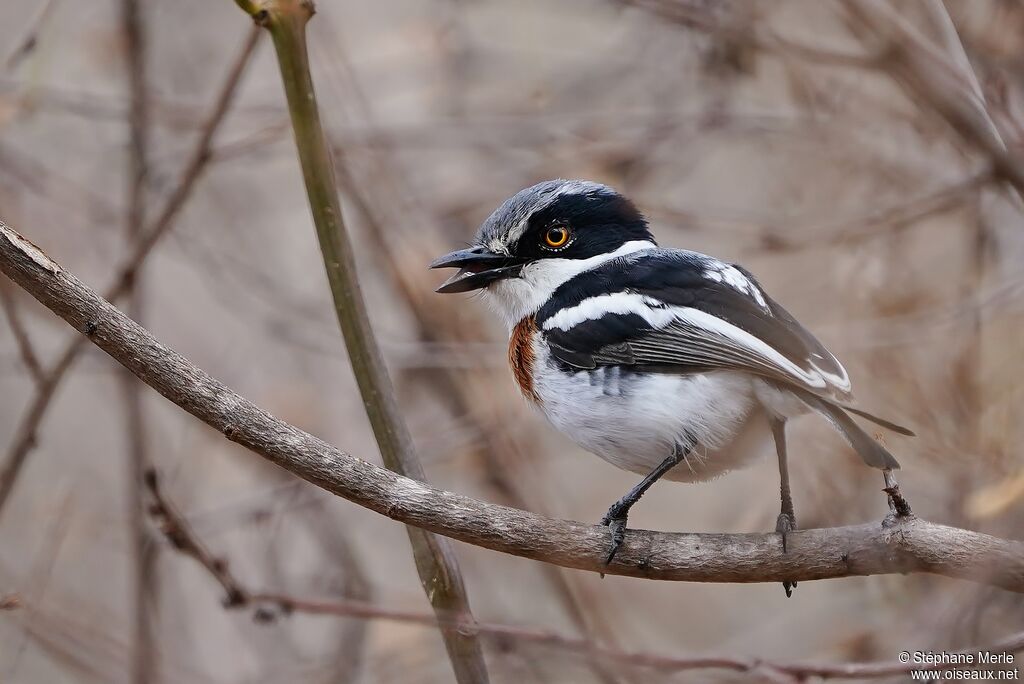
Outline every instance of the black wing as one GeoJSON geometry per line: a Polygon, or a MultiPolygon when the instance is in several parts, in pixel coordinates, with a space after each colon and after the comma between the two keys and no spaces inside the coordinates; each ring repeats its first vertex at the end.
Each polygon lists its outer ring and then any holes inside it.
{"type": "Polygon", "coordinates": [[[847,401],[850,397],[850,383],[845,369],[825,347],[777,303],[765,294],[749,272],[701,254],[677,250],[653,250],[611,261],[564,284],[538,314],[539,325],[555,358],[573,367],[590,368],[605,365],[627,365],[673,372],[698,372],[714,370],[742,370],[785,383],[830,400],[847,401]]]}

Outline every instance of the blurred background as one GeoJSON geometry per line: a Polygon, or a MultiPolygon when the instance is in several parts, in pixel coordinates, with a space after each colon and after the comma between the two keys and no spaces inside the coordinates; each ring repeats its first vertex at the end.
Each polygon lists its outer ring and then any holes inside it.
{"type": "MultiPolygon", "coordinates": [[[[447,489],[557,517],[595,522],[637,479],[580,450],[550,429],[520,396],[505,364],[506,332],[477,299],[432,294],[443,275],[425,270],[429,260],[469,240],[479,223],[509,194],[543,179],[580,177],[612,184],[646,211],[661,242],[741,262],[848,365],[861,406],[918,431],[886,442],[903,463],[901,483],[917,514],[934,521],[1020,539],[1024,516],[1022,381],[1024,223],[1020,195],[994,176],[991,156],[904,72],[899,50],[918,51],[1011,155],[1024,143],[1024,5],[1006,0],[858,5],[806,0],[755,2],[652,0],[322,2],[308,29],[313,72],[371,316],[431,482],[447,489]],[[863,19],[862,10],[899,30],[900,41],[863,19]]],[[[23,462],[0,510],[0,598],[19,605],[0,611],[0,682],[449,682],[453,676],[437,629],[403,622],[297,614],[256,621],[252,609],[224,609],[224,591],[197,563],[174,550],[155,525],[137,473],[155,467],[165,494],[203,542],[248,588],[322,599],[355,599],[388,609],[429,612],[402,526],[305,484],[227,441],[138,383],[89,344],[54,388],[41,382],[75,335],[66,325],[0,278],[0,458],[23,462]]],[[[252,27],[231,1],[0,0],[0,216],[97,290],[108,289],[130,261],[137,228],[165,221],[164,232],[120,303],[167,343],[255,403],[363,459],[381,462],[337,331],[269,39],[261,37],[220,122],[211,116],[252,27]],[[209,155],[195,152],[204,134],[212,140],[209,155]]],[[[830,662],[894,659],[900,650],[956,648],[992,642],[1022,625],[1024,599],[1004,591],[922,574],[802,583],[791,600],[775,585],[699,585],[595,576],[457,544],[470,599],[478,620],[553,630],[626,650],[830,662]]],[[[808,528],[879,521],[887,511],[879,473],[866,468],[824,422],[810,416],[790,425],[791,465],[798,522],[808,528]]],[[[661,483],[631,513],[631,526],[662,530],[748,532],[773,530],[778,506],[776,459],[770,458],[703,486],[661,483]]],[[[759,681],[768,674],[702,670],[672,674],[591,658],[551,645],[490,638],[485,651],[493,682],[759,681]]]]}

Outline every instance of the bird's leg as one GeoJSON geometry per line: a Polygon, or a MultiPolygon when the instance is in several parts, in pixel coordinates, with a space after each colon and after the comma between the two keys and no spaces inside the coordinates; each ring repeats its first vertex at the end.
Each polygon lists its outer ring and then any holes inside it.
{"type": "Polygon", "coordinates": [[[886,526],[894,524],[901,518],[913,517],[913,515],[910,505],[901,493],[899,485],[895,479],[891,470],[883,470],[883,474],[885,485],[884,491],[887,493],[890,512],[883,523],[886,526]]]}
{"type": "Polygon", "coordinates": [[[624,540],[628,515],[630,509],[656,481],[675,466],[679,464],[690,453],[690,447],[683,447],[677,444],[673,446],[672,454],[647,475],[625,495],[610,507],[602,519],[600,524],[610,527],[612,534],[612,542],[610,551],[605,560],[605,565],[610,564],[624,540]]]}
{"type": "MultiPolygon", "coordinates": [[[[772,418],[771,423],[771,429],[776,446],[780,476],[781,511],[777,519],[776,530],[781,536],[783,552],[787,552],[787,534],[797,529],[794,507],[792,499],[789,480],[788,459],[785,432],[785,423],[784,419],[772,418]]],[[[797,586],[796,582],[784,581],[783,586],[788,598],[792,595],[793,589],[797,586]]]]}

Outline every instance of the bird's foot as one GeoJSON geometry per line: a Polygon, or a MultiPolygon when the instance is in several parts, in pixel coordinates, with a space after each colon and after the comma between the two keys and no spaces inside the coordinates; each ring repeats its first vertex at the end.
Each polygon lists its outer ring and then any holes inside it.
{"type": "Polygon", "coordinates": [[[784,552],[788,552],[787,545],[787,534],[797,529],[795,517],[792,513],[785,512],[781,512],[777,519],[776,528],[776,532],[781,535],[782,547],[784,552]]]}
{"type": "Polygon", "coordinates": [[[610,564],[625,539],[626,526],[628,518],[629,506],[624,501],[620,500],[611,506],[601,520],[599,524],[609,527],[611,531],[611,548],[604,562],[605,565],[610,564]]]}
{"type": "MultiPolygon", "coordinates": [[[[794,513],[782,511],[777,518],[776,530],[781,536],[783,552],[788,552],[787,543],[787,537],[788,533],[795,531],[797,527],[794,513]]],[[[783,586],[787,597],[791,597],[794,589],[798,586],[796,581],[783,581],[783,586]]]]}
{"type": "Polygon", "coordinates": [[[913,513],[908,501],[902,494],[899,485],[890,471],[884,471],[885,486],[883,490],[887,495],[890,512],[883,521],[883,527],[890,527],[900,522],[901,520],[913,517],[913,513]]]}

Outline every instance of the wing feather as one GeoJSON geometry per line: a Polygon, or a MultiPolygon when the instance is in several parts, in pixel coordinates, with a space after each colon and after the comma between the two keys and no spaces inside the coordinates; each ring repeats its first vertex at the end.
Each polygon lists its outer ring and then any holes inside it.
{"type": "Polygon", "coordinates": [[[705,372],[713,370],[741,370],[794,385],[823,398],[842,401],[850,400],[848,376],[839,361],[784,309],[764,293],[753,277],[743,270],[702,255],[674,250],[661,250],[618,262],[613,262],[577,280],[557,310],[541,311],[540,322],[554,357],[576,368],[592,368],[602,365],[628,365],[665,372],[705,372]]]}

